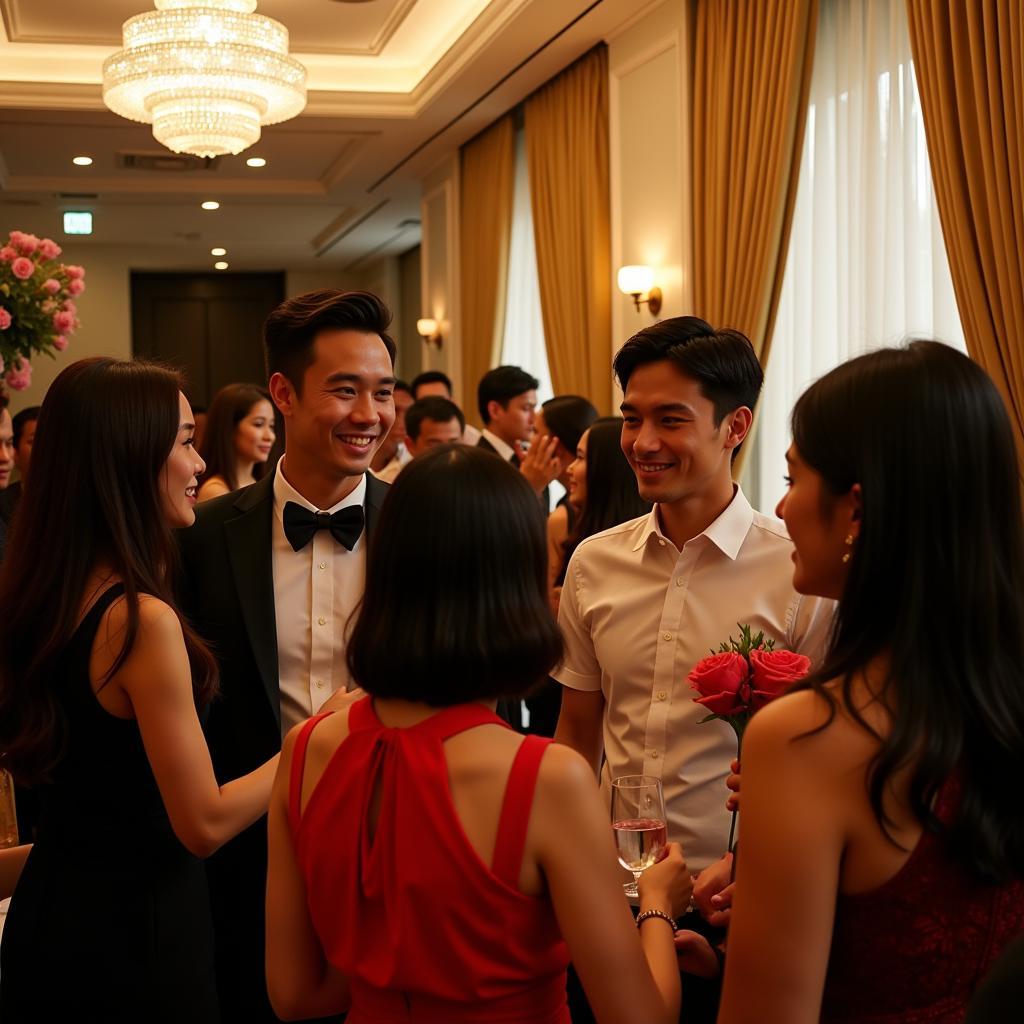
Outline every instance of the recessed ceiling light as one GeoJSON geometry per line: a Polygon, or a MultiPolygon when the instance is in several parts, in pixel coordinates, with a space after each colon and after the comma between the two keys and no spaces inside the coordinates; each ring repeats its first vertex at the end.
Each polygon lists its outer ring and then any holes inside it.
{"type": "Polygon", "coordinates": [[[222,247],[216,247],[211,249],[211,255],[217,257],[226,256],[226,249],[222,247]]]}
{"type": "Polygon", "coordinates": [[[93,159],[88,156],[75,156],[73,159],[73,164],[80,166],[88,166],[93,163],[93,159]]]}
{"type": "Polygon", "coordinates": [[[265,158],[259,157],[251,157],[246,160],[247,166],[255,168],[260,168],[265,166],[267,162],[265,158]]]}
{"type": "Polygon", "coordinates": [[[229,263],[222,260],[218,261],[214,264],[215,269],[220,270],[225,270],[229,268],[229,263]]]}
{"type": "Polygon", "coordinates": [[[219,209],[220,204],[216,201],[204,201],[201,205],[202,209],[210,211],[219,209]]]}

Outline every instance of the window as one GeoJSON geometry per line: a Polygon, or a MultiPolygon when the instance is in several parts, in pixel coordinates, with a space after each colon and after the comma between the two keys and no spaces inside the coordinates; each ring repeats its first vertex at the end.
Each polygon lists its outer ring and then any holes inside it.
{"type": "Polygon", "coordinates": [[[784,454],[790,441],[788,416],[797,398],[813,380],[853,356],[915,336],[928,336],[966,350],[937,212],[903,0],[822,0],[800,178],[785,274],[754,442],[746,468],[744,485],[756,506],[770,512],[783,494],[784,454]]]}

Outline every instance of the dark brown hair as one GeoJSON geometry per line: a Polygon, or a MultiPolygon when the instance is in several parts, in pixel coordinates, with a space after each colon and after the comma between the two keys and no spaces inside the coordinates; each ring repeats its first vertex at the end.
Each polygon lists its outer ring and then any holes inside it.
{"type": "Polygon", "coordinates": [[[483,449],[453,444],[443,445],[409,463],[392,486],[383,505],[368,555],[366,589],[346,654],[352,676],[368,693],[447,706],[465,702],[525,694],[547,676],[562,654],[562,639],[547,602],[545,529],[534,492],[523,476],[508,464],[483,449]]]}
{"type": "MultiPolygon", "coordinates": [[[[239,485],[236,473],[238,459],[235,448],[235,433],[238,425],[250,412],[257,403],[265,401],[273,405],[269,393],[264,389],[252,384],[236,383],[227,385],[217,392],[209,408],[201,455],[206,465],[205,480],[218,475],[222,477],[230,490],[235,490],[239,485]]],[[[269,463],[257,463],[253,469],[254,479],[260,479],[269,463]]]]}
{"type": "Polygon", "coordinates": [[[392,318],[391,312],[379,297],[369,292],[325,289],[307,293],[284,301],[267,318],[264,328],[264,340],[268,380],[276,371],[285,376],[301,396],[304,372],[313,362],[312,348],[317,334],[326,330],[352,330],[379,335],[388,351],[393,365],[396,354],[396,344],[386,332],[392,318]]]}
{"type": "MultiPolygon", "coordinates": [[[[113,677],[130,653],[139,628],[139,594],[151,594],[176,609],[171,584],[178,549],[162,508],[161,485],[163,470],[178,436],[180,378],[174,371],[154,364],[99,357],[81,360],[63,370],[48,390],[38,420],[32,464],[0,574],[0,761],[21,784],[45,781],[61,757],[67,729],[56,690],[66,681],[58,677],[59,659],[76,630],[89,574],[102,559],[124,583],[129,622],[123,645],[106,678],[113,677]]],[[[214,657],[185,621],[181,621],[198,704],[207,702],[217,689],[214,657]]]]}

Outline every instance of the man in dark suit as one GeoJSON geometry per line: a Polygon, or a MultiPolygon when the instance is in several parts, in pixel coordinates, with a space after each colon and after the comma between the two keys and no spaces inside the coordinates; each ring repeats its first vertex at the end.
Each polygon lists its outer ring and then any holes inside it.
{"type": "MultiPolygon", "coordinates": [[[[199,505],[195,525],[180,534],[184,573],[183,608],[198,632],[212,645],[221,669],[221,696],[211,706],[207,734],[217,776],[223,782],[247,773],[280,751],[283,733],[319,710],[331,694],[351,687],[344,656],[349,619],[363,591],[368,541],[387,488],[368,473],[369,463],[394,423],[394,343],[386,332],[391,315],[376,295],[325,290],[287,300],[269,317],[264,330],[270,395],[286,427],[285,451],[274,473],[251,486],[199,505]]],[[[264,969],[264,899],[267,857],[265,820],[259,821],[207,861],[216,936],[218,985],[225,1022],[277,1021],[267,998],[264,969]]]]}

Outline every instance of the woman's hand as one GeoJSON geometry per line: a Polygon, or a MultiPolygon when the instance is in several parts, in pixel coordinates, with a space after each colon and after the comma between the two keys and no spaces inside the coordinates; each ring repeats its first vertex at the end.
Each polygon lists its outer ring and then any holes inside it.
{"type": "Polygon", "coordinates": [[[707,979],[717,978],[721,972],[720,961],[706,938],[698,933],[690,930],[682,929],[675,935],[675,947],[680,971],[688,974],[707,979]]]}
{"type": "Polygon", "coordinates": [[[643,872],[638,882],[640,897],[641,909],[652,908],[666,910],[674,919],[682,916],[689,904],[693,889],[693,884],[679,843],[667,843],[665,855],[659,861],[643,872]]]}
{"type": "Polygon", "coordinates": [[[545,487],[558,478],[563,470],[562,463],[557,454],[558,437],[545,435],[534,440],[520,461],[520,471],[530,484],[538,496],[542,493],[545,487]]]}
{"type": "Polygon", "coordinates": [[[714,927],[726,927],[729,922],[734,884],[731,884],[733,859],[733,854],[727,852],[721,859],[708,867],[696,877],[693,890],[694,901],[702,916],[714,927]]]}
{"type": "Polygon", "coordinates": [[[739,797],[740,787],[740,763],[738,759],[734,759],[730,765],[731,774],[727,778],[726,785],[734,794],[727,799],[726,806],[729,811],[738,811],[740,803],[739,797]]]}

